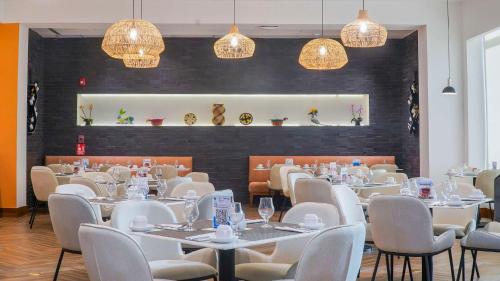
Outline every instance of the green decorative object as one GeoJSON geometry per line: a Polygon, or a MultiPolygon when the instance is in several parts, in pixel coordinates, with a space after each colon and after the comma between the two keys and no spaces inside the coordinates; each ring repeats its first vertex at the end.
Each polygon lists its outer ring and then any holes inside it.
{"type": "Polygon", "coordinates": [[[125,111],[122,107],[121,109],[120,107],[119,114],[117,117],[117,124],[133,124],[134,121],[134,117],[130,116],[126,116],[126,109],[125,111]]]}

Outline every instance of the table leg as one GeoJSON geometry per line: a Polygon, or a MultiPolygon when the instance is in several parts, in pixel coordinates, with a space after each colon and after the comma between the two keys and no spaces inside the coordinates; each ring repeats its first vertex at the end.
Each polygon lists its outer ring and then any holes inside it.
{"type": "Polygon", "coordinates": [[[236,280],[235,275],[235,251],[236,250],[233,249],[229,250],[219,250],[218,253],[219,254],[218,261],[219,281],[234,281],[236,280]]]}

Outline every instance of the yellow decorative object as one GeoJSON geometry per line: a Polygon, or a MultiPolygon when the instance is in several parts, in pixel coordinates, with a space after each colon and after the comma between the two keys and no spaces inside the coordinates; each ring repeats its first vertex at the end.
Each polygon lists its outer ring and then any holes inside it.
{"type": "Polygon", "coordinates": [[[243,113],[239,116],[239,120],[241,124],[247,126],[245,125],[250,125],[253,121],[253,115],[250,113],[243,113]]]}
{"type": "Polygon", "coordinates": [[[190,126],[195,124],[197,122],[197,118],[195,114],[193,113],[187,113],[186,115],[185,113],[184,120],[185,124],[190,126]]]}
{"type": "Polygon", "coordinates": [[[149,55],[145,54],[141,55],[134,54],[132,55],[128,54],[124,54],[123,61],[126,67],[131,68],[153,68],[158,66],[159,64],[160,59],[159,55],[149,55]]]}
{"type": "Polygon", "coordinates": [[[217,40],[214,45],[214,50],[217,57],[223,59],[240,59],[252,57],[254,53],[255,49],[255,44],[253,40],[239,33],[238,27],[234,24],[231,28],[230,32],[223,37],[217,40]]]}
{"type": "Polygon", "coordinates": [[[368,16],[368,11],[363,9],[359,11],[358,19],[348,24],[342,29],[341,33],[341,37],[343,44],[347,47],[361,48],[365,48],[380,47],[385,45],[387,38],[387,29],[383,26],[370,20],[368,16]]]}
{"type": "Polygon", "coordinates": [[[225,119],[224,115],[225,111],[225,108],[223,104],[213,104],[212,110],[213,114],[212,123],[217,126],[220,126],[224,124],[225,123],[225,119]]]}
{"type": "Polygon", "coordinates": [[[348,61],[348,57],[344,48],[338,41],[327,38],[317,38],[319,39],[314,39],[305,44],[301,51],[299,58],[299,62],[304,68],[314,70],[330,70],[339,69],[346,65],[348,61]]]}
{"type": "Polygon", "coordinates": [[[119,21],[108,28],[102,42],[102,49],[111,57],[119,59],[123,59],[125,54],[135,55],[144,54],[155,56],[159,56],[165,49],[163,38],[159,30],[151,23],[145,20],[139,19],[128,19],[119,21]]]}

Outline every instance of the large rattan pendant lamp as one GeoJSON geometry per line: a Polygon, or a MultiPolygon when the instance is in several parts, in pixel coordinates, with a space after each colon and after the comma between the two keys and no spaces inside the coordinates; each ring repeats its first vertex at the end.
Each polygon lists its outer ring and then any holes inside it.
{"type": "Polygon", "coordinates": [[[132,19],[122,20],[114,24],[107,29],[102,44],[102,49],[109,55],[114,58],[123,59],[125,66],[133,68],[149,68],[158,66],[159,60],[159,55],[166,49],[160,31],[150,22],[142,19],[142,0],[141,0],[140,19],[135,19],[135,0],[133,0],[132,19]]]}
{"type": "Polygon", "coordinates": [[[217,57],[223,59],[242,59],[252,57],[254,53],[255,49],[255,44],[253,40],[241,34],[236,24],[236,0],[233,0],[233,24],[228,34],[217,40],[214,45],[214,50],[217,57]]]}
{"type": "Polygon", "coordinates": [[[370,20],[368,16],[368,12],[365,8],[365,0],[363,0],[363,9],[359,11],[358,17],[355,21],[350,23],[343,27],[341,33],[341,37],[343,44],[347,47],[361,48],[365,48],[380,47],[385,45],[387,38],[387,29],[383,26],[370,20]]]}
{"type": "Polygon", "coordinates": [[[299,64],[303,66],[304,68],[312,70],[332,70],[339,69],[346,65],[348,61],[348,58],[345,49],[338,41],[324,37],[324,1],[322,0],[321,3],[321,38],[313,39],[304,45],[299,56],[299,64]]]}
{"type": "Polygon", "coordinates": [[[447,86],[443,89],[442,93],[446,95],[455,95],[457,94],[455,88],[451,86],[451,67],[450,48],[450,24],[449,5],[449,0],[447,0],[447,31],[448,55],[448,82],[447,86]]]}

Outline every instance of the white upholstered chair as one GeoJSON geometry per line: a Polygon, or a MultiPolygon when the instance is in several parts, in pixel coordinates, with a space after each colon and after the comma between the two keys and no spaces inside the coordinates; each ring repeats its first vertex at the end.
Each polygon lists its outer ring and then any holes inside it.
{"type": "Polygon", "coordinates": [[[288,173],[288,188],[290,196],[290,200],[293,206],[297,204],[295,190],[295,185],[298,179],[311,179],[313,176],[310,174],[302,171],[294,172],[293,171],[288,173]]]}
{"type": "Polygon", "coordinates": [[[268,182],[268,186],[271,191],[275,193],[276,192],[280,192],[284,189],[283,188],[281,181],[281,177],[280,172],[281,167],[285,165],[282,164],[275,164],[271,167],[270,174],[270,178],[268,182]]]}
{"type": "Polygon", "coordinates": [[[369,167],[371,168],[369,169],[374,170],[384,170],[389,173],[396,173],[398,166],[394,164],[375,164],[369,167]]]}
{"type": "Polygon", "coordinates": [[[187,177],[192,178],[193,182],[209,182],[209,177],[208,173],[200,172],[191,172],[184,177],[187,177]]]}
{"type": "MultiPolygon", "coordinates": [[[[356,224],[354,225],[344,225],[326,229],[316,235],[308,242],[296,268],[294,279],[288,279],[285,281],[310,281],[314,280],[329,281],[356,281],[361,264],[365,235],[364,224],[356,224]]],[[[290,275],[294,275],[292,271],[290,275]]]]}
{"type": "Polygon", "coordinates": [[[79,239],[84,260],[90,281],[103,281],[108,280],[131,281],[169,281],[166,279],[154,279],[148,263],[138,243],[130,236],[118,230],[103,226],[88,224],[82,224],[79,230],[79,239]]]}
{"type": "MultiPolygon", "coordinates": [[[[458,238],[462,238],[470,232],[475,230],[478,209],[476,208],[452,209],[438,208],[433,210],[433,220],[434,234],[439,235],[449,230],[455,231],[455,236],[458,238]]],[[[470,197],[476,188],[468,183],[457,183],[457,195],[463,198],[470,197]]],[[[436,193],[443,192],[443,185],[438,185],[435,187],[436,193]]]]}
{"type": "Polygon", "coordinates": [[[185,183],[189,183],[193,182],[192,178],[188,177],[173,177],[175,178],[168,179],[167,182],[167,188],[166,193],[165,191],[166,196],[171,196],[172,190],[178,185],[185,183]]]}
{"type": "MultiPolygon", "coordinates": [[[[299,259],[309,238],[295,239],[277,242],[274,250],[271,255],[266,255],[251,249],[238,249],[236,252],[236,277],[242,279],[249,281],[266,281],[286,278],[293,266],[299,259]]],[[[337,210],[332,204],[316,203],[309,202],[298,204],[291,208],[284,216],[283,222],[297,224],[303,221],[305,214],[315,214],[321,218],[326,227],[330,227],[339,225],[339,215],[337,210]]]]}
{"type": "Polygon", "coordinates": [[[294,190],[296,199],[296,203],[311,202],[324,203],[333,204],[332,198],[331,194],[332,186],[329,182],[323,179],[312,179],[299,179],[296,181],[294,190]]]}
{"type": "Polygon", "coordinates": [[[63,173],[63,165],[61,164],[50,164],[46,166],[53,171],[55,173],[63,173]]]}
{"type": "Polygon", "coordinates": [[[348,169],[348,174],[356,174],[360,173],[364,175],[368,175],[370,170],[368,167],[364,166],[353,166],[348,169]]]}
{"type": "MultiPolygon", "coordinates": [[[[285,166],[281,166],[279,171],[280,175],[280,181],[282,186],[282,190],[284,197],[282,201],[281,202],[279,220],[280,222],[289,201],[291,202],[290,192],[288,180],[288,174],[292,172],[305,172],[306,171],[296,166],[288,165],[283,165],[285,166]]],[[[292,205],[293,207],[293,204],[289,204],[292,205]]]]}
{"type": "MultiPolygon", "coordinates": [[[[66,184],[64,185],[59,185],[56,189],[56,193],[61,194],[69,194],[78,195],[88,200],[88,199],[95,198],[96,196],[95,192],[88,187],[84,185],[78,184],[66,184]]],[[[98,223],[103,223],[102,219],[102,215],[100,206],[95,204],[91,204],[93,209],[96,214],[98,219],[98,223]]]]}
{"type": "Polygon", "coordinates": [[[199,212],[198,220],[212,220],[213,218],[213,194],[215,193],[211,193],[201,196],[200,199],[197,201],[199,212]]]}
{"type": "Polygon", "coordinates": [[[173,178],[177,177],[178,176],[178,172],[176,167],[173,165],[164,165],[166,170],[165,177],[167,180],[173,178]]]}
{"type": "Polygon", "coordinates": [[[479,173],[476,180],[475,187],[479,189],[489,198],[495,198],[494,193],[494,183],[496,178],[500,176],[500,170],[484,170],[479,173]]]}
{"type": "MultiPolygon", "coordinates": [[[[115,181],[111,175],[109,173],[105,172],[86,172],[83,177],[90,179],[94,182],[101,192],[97,193],[95,193],[99,196],[106,196],[108,195],[107,190],[106,183],[115,181]]],[[[126,188],[124,184],[117,184],[117,195],[120,196],[124,196],[126,193],[126,188]]]]}
{"type": "Polygon", "coordinates": [[[100,189],[94,181],[89,178],[85,177],[73,177],[70,179],[70,183],[73,184],[77,184],[84,185],[91,189],[95,194],[97,196],[106,196],[107,194],[103,192],[104,191],[100,189]]]}
{"type": "Polygon", "coordinates": [[[167,179],[167,169],[166,165],[155,165],[150,168],[149,173],[152,177],[156,179],[156,176],[158,173],[159,170],[161,174],[161,179],[167,179]]]}
{"type": "Polygon", "coordinates": [[[431,280],[432,257],[443,252],[448,251],[451,268],[452,280],[454,280],[454,272],[451,251],[455,237],[454,231],[450,230],[436,237],[433,233],[432,217],[428,208],[422,201],[416,198],[408,196],[395,196],[388,195],[384,196],[376,196],[371,199],[369,204],[368,211],[370,219],[372,238],[378,250],[378,254],[373,274],[373,279],[376,275],[381,255],[385,253],[386,261],[391,265],[387,267],[387,276],[393,276],[393,259],[394,255],[405,257],[404,268],[409,261],[409,257],[422,257],[422,262],[423,274],[426,274],[427,280],[431,280]]]}
{"type": "Polygon", "coordinates": [[[131,178],[131,169],[125,166],[117,165],[110,167],[107,171],[107,173],[111,175],[111,176],[115,178],[115,180],[122,182],[126,181],[131,178]]]}
{"type": "Polygon", "coordinates": [[[50,216],[54,232],[62,248],[54,276],[54,281],[57,280],[60,267],[65,253],[71,253],[80,254],[80,246],[78,238],[78,230],[81,223],[88,223],[97,224],[99,221],[99,217],[90,203],[84,198],[78,195],[70,194],[51,194],[48,199],[48,204],[50,216]]]}
{"type": "MultiPolygon", "coordinates": [[[[208,249],[202,249],[186,255],[183,254],[180,243],[162,240],[161,238],[149,237],[133,236],[135,240],[139,243],[148,261],[154,277],[175,280],[203,280],[211,278],[218,273],[215,269],[216,261],[215,251],[208,249]]],[[[120,204],[116,206],[112,214],[111,222],[111,226],[124,232],[130,232],[129,228],[130,224],[134,217],[139,216],[145,216],[150,224],[168,224],[177,223],[174,213],[168,206],[156,201],[128,201],[120,204]]]]}
{"type": "Polygon", "coordinates": [[[35,197],[34,204],[32,208],[30,220],[29,219],[30,230],[33,226],[34,222],[39,206],[40,202],[47,202],[48,198],[51,193],[55,192],[58,182],[56,177],[54,173],[50,168],[43,166],[33,166],[31,170],[31,180],[35,197]]]}
{"type": "Polygon", "coordinates": [[[182,197],[186,195],[188,190],[195,190],[197,195],[198,196],[202,196],[206,194],[213,193],[215,190],[213,184],[206,182],[191,182],[187,183],[183,183],[176,186],[175,186],[170,194],[171,197],[182,197]]]}
{"type": "Polygon", "coordinates": [[[375,193],[379,193],[383,195],[399,195],[400,193],[401,184],[408,180],[407,175],[403,173],[399,173],[385,172],[387,173],[374,172],[370,182],[374,183],[384,183],[390,177],[395,178],[395,185],[392,187],[384,187],[378,188],[362,189],[359,193],[359,197],[367,199],[371,194],[375,193]]]}

